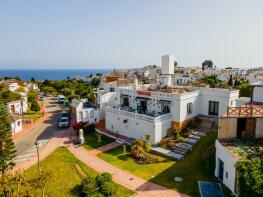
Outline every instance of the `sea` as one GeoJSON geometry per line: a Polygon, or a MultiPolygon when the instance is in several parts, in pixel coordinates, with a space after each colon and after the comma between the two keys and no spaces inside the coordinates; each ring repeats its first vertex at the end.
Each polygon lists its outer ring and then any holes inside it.
{"type": "Polygon", "coordinates": [[[94,75],[98,73],[103,74],[111,71],[114,69],[66,69],[52,70],[38,70],[30,69],[21,70],[23,69],[15,70],[10,70],[4,69],[6,70],[0,70],[0,78],[7,77],[19,77],[21,80],[28,81],[33,77],[37,80],[46,80],[44,79],[53,80],[62,80],[67,78],[68,77],[74,77],[79,76],[84,77],[88,77],[92,74],[94,75]]]}

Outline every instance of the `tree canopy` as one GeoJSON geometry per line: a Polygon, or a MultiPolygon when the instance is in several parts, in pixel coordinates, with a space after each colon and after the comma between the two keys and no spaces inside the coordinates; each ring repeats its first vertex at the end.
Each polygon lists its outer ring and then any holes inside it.
{"type": "Polygon", "coordinates": [[[13,166],[16,164],[12,161],[15,156],[15,154],[16,152],[14,143],[12,139],[11,132],[11,124],[10,124],[8,115],[6,111],[6,106],[4,101],[0,99],[0,146],[0,170],[1,174],[0,177],[0,182],[3,184],[5,180],[5,176],[7,172],[8,171],[13,168],[13,166]]]}
{"type": "Polygon", "coordinates": [[[203,70],[207,68],[213,68],[213,62],[210,60],[205,60],[202,64],[202,68],[203,70]]]}
{"type": "Polygon", "coordinates": [[[249,84],[245,82],[246,83],[242,83],[242,84],[238,86],[239,91],[240,89],[239,96],[242,97],[251,97],[252,93],[252,88],[249,84]]]}

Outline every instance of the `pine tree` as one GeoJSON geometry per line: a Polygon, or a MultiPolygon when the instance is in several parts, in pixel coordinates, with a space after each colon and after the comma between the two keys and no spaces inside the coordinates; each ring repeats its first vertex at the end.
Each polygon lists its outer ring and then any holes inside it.
{"type": "Polygon", "coordinates": [[[12,169],[15,164],[12,160],[15,156],[15,154],[16,152],[14,143],[12,139],[11,132],[11,126],[8,115],[6,111],[6,107],[4,102],[0,98],[0,174],[0,184],[2,183],[3,185],[4,181],[5,175],[10,169],[12,169]]]}

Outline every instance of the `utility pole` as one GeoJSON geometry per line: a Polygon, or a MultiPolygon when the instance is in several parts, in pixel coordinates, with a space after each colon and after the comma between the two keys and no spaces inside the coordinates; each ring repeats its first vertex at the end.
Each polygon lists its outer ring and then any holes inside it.
{"type": "Polygon", "coordinates": [[[37,150],[38,164],[38,173],[40,178],[41,171],[40,164],[39,152],[39,148],[38,144],[39,146],[38,141],[36,141],[35,144],[37,150]]]}

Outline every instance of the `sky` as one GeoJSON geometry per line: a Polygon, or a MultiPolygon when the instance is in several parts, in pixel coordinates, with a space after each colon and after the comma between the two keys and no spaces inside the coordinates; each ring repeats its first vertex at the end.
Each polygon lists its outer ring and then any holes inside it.
{"type": "Polygon", "coordinates": [[[231,66],[236,67],[254,67],[263,65],[263,0],[205,0],[199,1],[191,0],[58,0],[0,0],[0,69],[44,69],[83,68],[87,69],[102,68],[131,68],[154,64],[161,65],[161,55],[170,54],[175,56],[176,60],[180,66],[200,66],[205,59],[210,59],[219,67],[231,66]]]}

